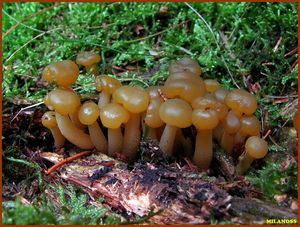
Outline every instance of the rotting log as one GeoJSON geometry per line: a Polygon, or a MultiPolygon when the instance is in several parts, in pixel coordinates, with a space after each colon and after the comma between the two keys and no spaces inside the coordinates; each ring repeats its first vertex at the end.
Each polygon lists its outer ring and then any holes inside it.
{"type": "MultiPolygon", "coordinates": [[[[293,219],[297,219],[297,214],[292,209],[277,207],[259,200],[247,197],[247,189],[252,190],[247,184],[241,186],[244,181],[219,182],[216,178],[207,176],[207,174],[195,172],[186,165],[183,165],[171,160],[165,160],[157,147],[153,146],[148,149],[143,149],[141,157],[133,166],[130,166],[100,153],[94,153],[89,156],[83,158],[67,164],[55,174],[60,178],[71,184],[76,185],[88,193],[93,200],[103,196],[107,204],[115,210],[125,213],[129,216],[134,215],[141,217],[145,217],[154,212],[158,213],[147,220],[148,223],[157,224],[208,224],[213,220],[228,220],[237,223],[248,224],[259,223],[263,223],[269,218],[281,219],[286,218],[293,219]],[[240,196],[232,195],[233,187],[239,188],[246,187],[240,196]]],[[[58,163],[64,156],[53,153],[46,152],[41,154],[43,158],[53,163],[58,163]]],[[[225,167],[226,174],[230,173],[230,178],[234,179],[232,169],[229,163],[229,167],[225,167]]],[[[216,159],[222,162],[222,158],[218,157],[216,159]]]]}

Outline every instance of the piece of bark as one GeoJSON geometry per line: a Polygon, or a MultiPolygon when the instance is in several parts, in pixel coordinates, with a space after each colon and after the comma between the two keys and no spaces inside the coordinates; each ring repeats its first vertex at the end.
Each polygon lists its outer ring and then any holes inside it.
{"type": "MultiPolygon", "coordinates": [[[[137,160],[131,170],[127,164],[120,162],[100,153],[93,154],[68,164],[58,171],[59,176],[67,182],[76,185],[86,191],[93,199],[104,197],[107,204],[115,210],[122,212],[126,212],[129,216],[137,215],[141,217],[147,216],[154,212],[159,212],[146,221],[155,224],[206,224],[210,223],[212,219],[219,220],[233,220],[239,223],[249,224],[264,220],[269,217],[282,218],[284,214],[290,213],[287,217],[296,218],[296,214],[290,210],[271,206],[262,202],[243,198],[233,197],[225,190],[221,189],[218,185],[213,182],[209,181],[209,177],[203,173],[192,172],[190,169],[169,160],[165,160],[159,150],[155,146],[148,149],[152,151],[147,153],[147,149],[144,149],[142,159],[137,160]],[[244,216],[251,217],[256,214],[252,211],[262,214],[256,218],[243,219],[244,216]],[[259,212],[262,210],[266,212],[259,212]]],[[[54,163],[60,160],[62,157],[53,153],[42,153],[42,157],[54,163]]]]}

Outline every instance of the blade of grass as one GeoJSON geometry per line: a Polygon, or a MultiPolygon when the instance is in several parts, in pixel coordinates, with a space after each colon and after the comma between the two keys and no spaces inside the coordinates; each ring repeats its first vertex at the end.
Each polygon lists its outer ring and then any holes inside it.
{"type": "MultiPolygon", "coordinates": [[[[185,2],[183,3],[185,4],[200,18],[207,28],[212,35],[219,50],[220,52],[221,50],[221,49],[219,45],[218,41],[211,27],[210,26],[202,16],[200,13],[195,10],[196,9],[192,7],[189,3],[185,2]]],[[[236,82],[226,62],[223,56],[221,55],[222,62],[223,62],[233,82],[236,87],[240,89],[240,87],[236,82]]]]}
{"type": "Polygon", "coordinates": [[[17,27],[21,24],[30,19],[46,11],[53,9],[56,5],[57,4],[55,4],[51,6],[43,9],[33,14],[28,16],[16,24],[14,25],[5,32],[2,36],[2,40],[11,32],[17,27]]]}

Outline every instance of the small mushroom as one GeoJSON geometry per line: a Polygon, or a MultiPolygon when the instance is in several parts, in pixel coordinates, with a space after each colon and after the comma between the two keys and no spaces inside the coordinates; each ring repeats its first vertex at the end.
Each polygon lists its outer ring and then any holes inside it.
{"type": "Polygon", "coordinates": [[[202,72],[201,68],[198,63],[198,62],[190,58],[186,57],[183,58],[173,63],[169,66],[169,71],[170,75],[171,75],[178,72],[191,72],[197,76],[200,76],[202,72]]]}
{"type": "Polygon", "coordinates": [[[149,104],[150,98],[149,94],[143,89],[139,87],[133,87],[126,85],[128,86],[123,86],[117,89],[113,94],[113,101],[116,103],[122,104],[124,108],[130,112],[130,120],[126,123],[125,128],[123,148],[123,153],[127,158],[128,161],[132,161],[135,157],[138,151],[141,136],[140,123],[140,114],[147,110],[149,104]]]}
{"type": "Polygon", "coordinates": [[[207,170],[209,167],[212,160],[213,155],[212,142],[212,135],[213,129],[217,127],[219,120],[222,120],[226,115],[227,111],[223,104],[217,101],[212,95],[207,95],[203,97],[199,97],[192,101],[192,105],[193,109],[192,118],[193,125],[198,129],[196,139],[195,150],[193,158],[194,163],[197,165],[200,170],[207,170]]]}
{"type": "Polygon", "coordinates": [[[150,102],[149,104],[146,112],[144,118],[145,125],[144,126],[145,132],[146,130],[145,136],[153,140],[159,140],[158,137],[157,129],[163,126],[164,122],[160,119],[159,114],[159,108],[160,106],[164,101],[160,95],[159,94],[158,89],[160,89],[160,86],[151,86],[153,87],[148,87],[146,90],[148,93],[150,97],[150,102]]]}
{"type": "Polygon", "coordinates": [[[108,155],[112,157],[114,157],[117,153],[121,153],[123,144],[123,136],[121,130],[121,125],[128,122],[130,117],[130,113],[124,108],[120,105],[115,103],[111,103],[106,105],[100,110],[100,117],[103,125],[107,128],[108,128],[108,155]]]}
{"type": "Polygon", "coordinates": [[[255,159],[259,159],[264,158],[268,151],[268,146],[267,142],[259,137],[255,136],[250,136],[247,140],[245,144],[245,153],[240,156],[239,159],[238,166],[237,164],[236,170],[237,174],[242,175],[248,170],[251,165],[251,164],[255,159]]]}
{"type": "Polygon", "coordinates": [[[221,137],[221,141],[220,143],[222,148],[229,154],[231,155],[234,144],[234,135],[237,133],[241,126],[240,119],[233,111],[229,111],[224,120],[222,126],[223,124],[223,133],[221,137]]]}
{"type": "Polygon", "coordinates": [[[155,129],[156,129],[164,125],[164,123],[159,116],[159,109],[161,105],[163,102],[164,101],[158,98],[152,98],[150,101],[149,106],[148,106],[145,118],[144,118],[146,126],[148,126],[148,130],[147,137],[152,139],[154,140],[158,140],[158,137],[155,129]]]}
{"type": "Polygon", "coordinates": [[[225,89],[221,87],[217,89],[214,93],[215,98],[220,102],[225,103],[225,99],[227,95],[229,92],[230,91],[225,90],[225,89]]]}
{"type": "Polygon", "coordinates": [[[96,83],[95,81],[96,89],[99,93],[100,91],[98,105],[101,110],[106,104],[110,103],[112,94],[116,89],[122,86],[121,82],[114,78],[110,77],[106,75],[101,75],[96,77],[96,83]]]}
{"type": "Polygon", "coordinates": [[[60,148],[63,147],[64,143],[65,143],[65,139],[63,135],[61,133],[57,125],[56,119],[55,116],[55,112],[53,111],[48,111],[44,113],[42,117],[42,122],[43,126],[44,126],[50,130],[54,139],[54,143],[56,148],[60,148]]]}
{"type": "Polygon", "coordinates": [[[42,78],[48,82],[51,83],[56,83],[59,87],[63,87],[68,88],[73,84],[75,83],[79,75],[79,71],[78,67],[73,61],[69,60],[61,60],[63,61],[56,62],[51,64],[46,67],[45,68],[42,73],[42,78]]]}
{"type": "Polygon", "coordinates": [[[241,117],[243,113],[249,116],[253,114],[256,110],[257,106],[257,102],[255,96],[246,91],[242,89],[235,89],[227,94],[225,100],[226,105],[233,110],[238,117],[241,117]]]}
{"type": "Polygon", "coordinates": [[[218,81],[217,80],[209,79],[205,79],[204,81],[205,87],[207,91],[208,92],[213,94],[216,90],[220,88],[220,85],[218,81]]]}
{"type": "Polygon", "coordinates": [[[199,97],[203,96],[206,92],[205,87],[203,80],[199,77],[198,78],[180,79],[175,78],[173,79],[170,77],[169,79],[162,88],[162,91],[164,95],[168,98],[180,98],[190,103],[196,98],[199,97]]]}
{"type": "Polygon", "coordinates": [[[259,120],[254,116],[248,116],[244,115],[246,116],[242,116],[240,120],[241,125],[239,131],[235,134],[234,139],[234,144],[243,144],[247,136],[259,136],[261,128],[261,124],[259,120]]]}
{"type": "Polygon", "coordinates": [[[94,148],[94,146],[89,135],[83,132],[84,131],[77,128],[70,119],[68,115],[73,113],[77,111],[80,105],[80,98],[73,92],[68,89],[58,88],[48,93],[49,100],[48,101],[49,105],[55,110],[55,114],[58,127],[65,138],[77,146],[82,149],[90,149],[94,148]]]}
{"type": "MultiPolygon", "coordinates": [[[[71,90],[75,93],[71,87],[76,81],[79,75],[79,71],[78,67],[73,61],[69,60],[64,60],[62,61],[56,62],[47,66],[43,71],[42,76],[43,79],[50,83],[54,83],[58,85],[59,87],[71,90]]],[[[70,118],[77,128],[82,129],[86,128],[85,127],[85,126],[81,124],[78,118],[78,110],[71,114],[70,113],[70,118]]],[[[47,99],[48,97],[46,95],[45,99],[45,103],[47,106],[47,99]]]]}
{"type": "Polygon", "coordinates": [[[159,111],[159,115],[162,120],[166,125],[160,140],[159,145],[161,149],[166,156],[172,156],[173,146],[176,134],[178,128],[185,128],[191,126],[192,122],[192,109],[190,105],[186,101],[179,99],[170,99],[161,104],[159,111]]]}
{"type": "Polygon", "coordinates": [[[80,108],[78,114],[80,122],[85,125],[88,125],[88,128],[91,139],[97,151],[101,152],[102,153],[107,154],[108,144],[107,146],[107,141],[97,121],[100,115],[100,110],[98,106],[98,105],[91,101],[86,101],[80,108]]]}
{"type": "Polygon", "coordinates": [[[78,65],[82,65],[85,67],[86,71],[87,72],[91,73],[95,75],[99,75],[99,71],[97,68],[97,63],[100,62],[101,58],[99,55],[91,52],[82,52],[77,55],[76,62],[78,65]]]}

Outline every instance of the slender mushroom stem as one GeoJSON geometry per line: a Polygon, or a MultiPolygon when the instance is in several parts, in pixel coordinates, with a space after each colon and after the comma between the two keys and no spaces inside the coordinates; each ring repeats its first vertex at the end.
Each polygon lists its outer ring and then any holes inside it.
{"type": "Polygon", "coordinates": [[[108,146],[107,141],[104,135],[97,122],[97,121],[90,125],[88,125],[88,127],[89,133],[93,144],[94,144],[96,149],[102,153],[107,154],[108,152],[107,153],[108,146]]]}
{"type": "Polygon", "coordinates": [[[234,136],[230,134],[227,133],[226,130],[223,130],[223,133],[221,139],[221,146],[227,153],[231,155],[234,144],[234,136]]]}
{"type": "Polygon", "coordinates": [[[135,156],[137,154],[141,136],[140,127],[140,115],[131,113],[129,121],[126,123],[125,127],[124,140],[123,145],[123,149],[122,153],[126,155],[128,159],[128,161],[131,161],[135,156]]]}
{"type": "Polygon", "coordinates": [[[170,156],[172,155],[174,141],[176,136],[177,130],[178,128],[174,126],[172,126],[168,124],[166,124],[166,125],[160,140],[159,146],[165,155],[170,156]]]}
{"type": "Polygon", "coordinates": [[[82,124],[79,120],[78,115],[78,109],[75,113],[69,114],[69,116],[71,120],[73,123],[77,128],[82,130],[86,128],[86,126],[82,124]]]}
{"type": "Polygon", "coordinates": [[[203,170],[207,170],[209,167],[211,163],[213,155],[212,142],[212,130],[198,130],[196,138],[195,151],[193,158],[194,163],[198,166],[199,169],[203,170]]]}
{"type": "Polygon", "coordinates": [[[254,160],[254,158],[249,155],[248,152],[244,152],[246,153],[242,155],[239,158],[239,162],[237,166],[236,165],[236,170],[237,174],[242,175],[250,168],[251,164],[254,160]]]}
{"type": "Polygon", "coordinates": [[[149,126],[145,126],[146,134],[146,138],[154,140],[157,140],[158,142],[158,138],[157,134],[156,129],[149,126]]]}
{"type": "Polygon", "coordinates": [[[65,140],[65,138],[60,131],[58,127],[54,127],[56,128],[49,128],[51,132],[54,139],[54,144],[56,148],[60,148],[64,146],[65,140]]]}
{"type": "Polygon", "coordinates": [[[247,136],[247,134],[242,132],[241,128],[234,136],[234,144],[243,144],[247,136]]]}
{"type": "Polygon", "coordinates": [[[106,104],[107,106],[108,102],[109,104],[111,99],[111,94],[107,92],[104,90],[99,94],[99,98],[98,105],[101,110],[106,104]]]}
{"type": "Polygon", "coordinates": [[[121,128],[108,128],[108,155],[112,157],[114,157],[117,153],[121,153],[122,149],[123,141],[123,136],[121,130],[121,128]]]}
{"type": "Polygon", "coordinates": [[[74,125],[68,116],[62,115],[57,112],[55,112],[56,119],[58,127],[60,130],[63,136],[72,143],[82,149],[90,149],[94,148],[94,146],[89,135],[85,133],[81,130],[75,127],[74,125]]]}

